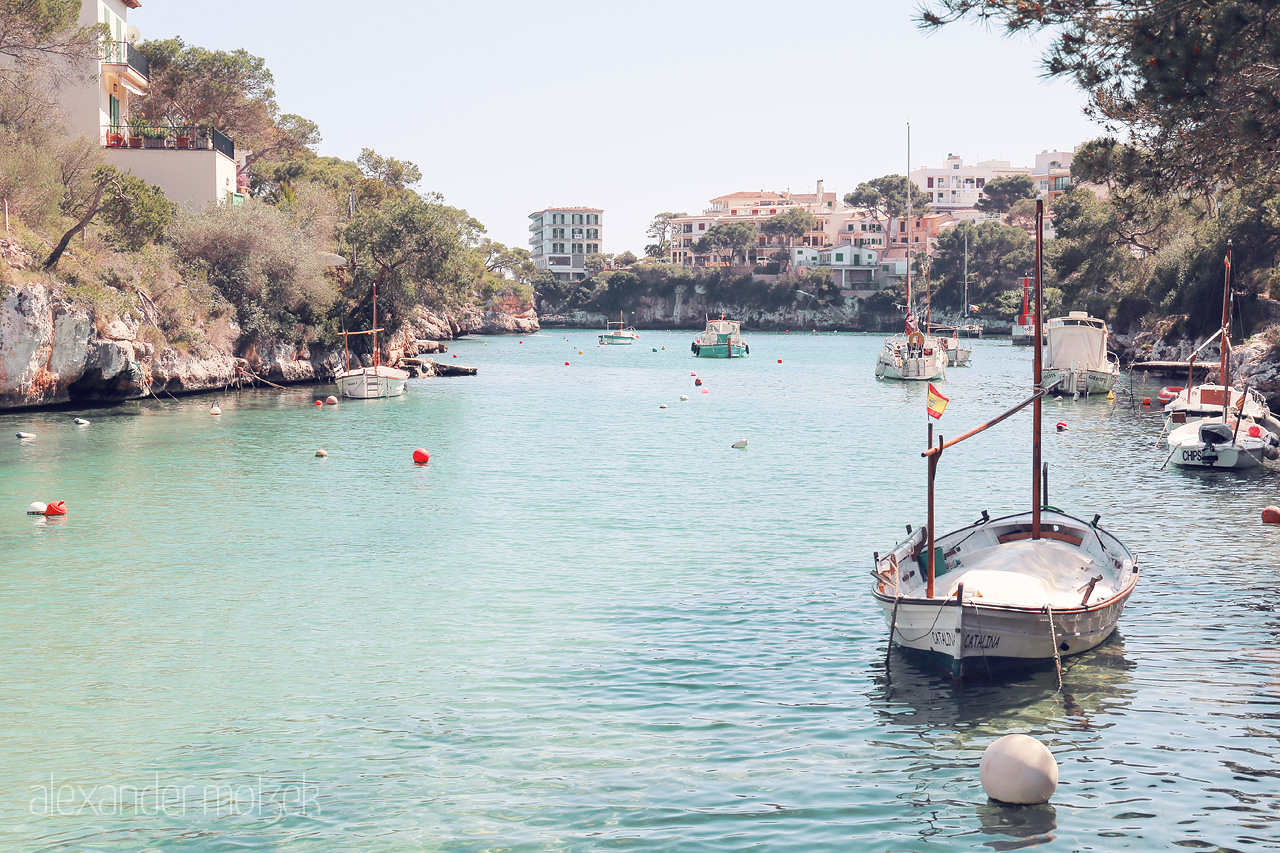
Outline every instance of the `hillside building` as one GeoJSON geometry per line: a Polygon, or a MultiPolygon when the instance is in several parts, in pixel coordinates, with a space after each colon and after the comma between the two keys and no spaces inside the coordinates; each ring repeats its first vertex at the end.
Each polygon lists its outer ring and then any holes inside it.
{"type": "Polygon", "coordinates": [[[550,271],[559,280],[581,280],[587,276],[585,262],[587,255],[599,253],[602,242],[602,209],[587,207],[550,207],[530,214],[529,237],[532,259],[538,269],[550,271]]]}

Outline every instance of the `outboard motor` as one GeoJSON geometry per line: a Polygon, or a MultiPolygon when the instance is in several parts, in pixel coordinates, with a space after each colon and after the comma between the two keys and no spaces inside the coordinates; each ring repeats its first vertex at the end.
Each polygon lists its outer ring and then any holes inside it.
{"type": "Polygon", "coordinates": [[[1231,427],[1224,423],[1207,423],[1199,426],[1199,440],[1207,446],[1218,444],[1232,444],[1234,436],[1234,432],[1231,427]]]}

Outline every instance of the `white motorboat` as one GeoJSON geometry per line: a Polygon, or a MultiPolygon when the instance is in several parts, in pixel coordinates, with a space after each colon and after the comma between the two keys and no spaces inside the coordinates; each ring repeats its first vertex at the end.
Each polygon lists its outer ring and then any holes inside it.
{"type": "Polygon", "coordinates": [[[599,345],[630,345],[640,337],[634,328],[625,326],[621,312],[619,323],[608,322],[606,332],[598,336],[599,345]]]}
{"type": "Polygon", "coordinates": [[[884,345],[877,358],[875,373],[877,378],[895,380],[926,380],[945,379],[948,358],[947,351],[938,338],[915,331],[886,338],[884,345]]]}
{"type": "Polygon", "coordinates": [[[972,348],[962,345],[957,333],[953,333],[951,337],[940,335],[936,338],[944,349],[948,358],[948,367],[965,367],[970,366],[970,360],[972,356],[972,348]]]}
{"type": "Polygon", "coordinates": [[[1167,438],[1172,460],[1177,466],[1227,469],[1242,469],[1260,466],[1264,460],[1280,459],[1280,438],[1247,416],[1218,416],[1187,422],[1173,429],[1167,438]]]}
{"type": "Polygon", "coordinates": [[[696,357],[711,358],[738,358],[750,355],[749,345],[742,340],[740,332],[741,321],[726,320],[722,312],[719,319],[707,319],[706,329],[691,345],[691,351],[696,357]]]}
{"type": "Polygon", "coordinates": [[[1073,311],[1066,317],[1054,318],[1049,321],[1046,334],[1048,352],[1044,375],[1045,384],[1058,385],[1056,393],[1083,396],[1098,394],[1106,395],[1113,390],[1119,375],[1119,360],[1107,350],[1108,332],[1105,321],[1088,316],[1087,312],[1073,311]]]}
{"type": "Polygon", "coordinates": [[[373,329],[351,332],[343,331],[345,360],[345,369],[337,372],[334,379],[342,395],[349,398],[368,399],[401,396],[404,392],[409,373],[402,369],[380,364],[380,353],[377,341],[377,333],[384,330],[377,328],[377,280],[372,289],[373,315],[373,329]],[[348,345],[350,335],[372,335],[372,365],[352,368],[350,351],[348,345]]]}
{"type": "Polygon", "coordinates": [[[1099,527],[1097,515],[1088,522],[1046,505],[1048,496],[1041,466],[1042,401],[1049,388],[1042,383],[1041,331],[1043,202],[1037,202],[1036,289],[1034,391],[1031,397],[996,418],[952,440],[932,445],[924,454],[928,459],[928,522],[884,555],[876,553],[873,595],[882,608],[892,644],[957,678],[1049,663],[1093,649],[1111,635],[1140,576],[1133,554],[1117,537],[1099,527]],[[934,477],[944,450],[996,424],[1029,404],[1034,405],[1031,461],[1033,505],[1030,511],[993,519],[985,510],[977,523],[940,536],[934,536],[934,477]]]}

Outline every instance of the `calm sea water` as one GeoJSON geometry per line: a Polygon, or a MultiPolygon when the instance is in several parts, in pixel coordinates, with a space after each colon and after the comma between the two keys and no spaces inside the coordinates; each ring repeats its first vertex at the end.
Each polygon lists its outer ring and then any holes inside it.
{"type": "MultiPolygon", "coordinates": [[[[1159,416],[1121,401],[1048,404],[1045,458],[1051,463],[1051,502],[1088,518],[1095,512],[1137,553],[1145,574],[1112,641],[1065,666],[1066,693],[1058,695],[1053,671],[957,688],[886,651],[886,627],[869,594],[870,559],[924,519],[924,388],[873,380],[876,336],[750,334],[751,358],[729,362],[691,358],[688,333],[645,332],[637,346],[596,348],[594,334],[550,330],[535,336],[460,341],[451,348],[479,377],[413,381],[405,398],[314,407],[316,389],[230,393],[212,418],[209,397],[146,402],[113,409],[0,415],[0,537],[0,850],[22,851],[1012,850],[1280,850],[1280,531],[1258,523],[1260,508],[1280,501],[1280,473],[1194,474],[1159,468],[1159,416]],[[1061,782],[1051,805],[1018,809],[990,804],[978,783],[978,760],[992,739],[1015,731],[1039,737],[1058,758],[1061,782]],[[59,522],[24,515],[28,502],[66,499],[70,514],[59,522]],[[411,464],[414,447],[430,450],[429,466],[411,464]]],[[[937,498],[942,529],[1027,504],[1030,488],[1028,414],[944,454],[937,498]]],[[[975,342],[974,368],[951,371],[942,435],[960,433],[1027,395],[1030,353],[996,340],[975,342]]]]}

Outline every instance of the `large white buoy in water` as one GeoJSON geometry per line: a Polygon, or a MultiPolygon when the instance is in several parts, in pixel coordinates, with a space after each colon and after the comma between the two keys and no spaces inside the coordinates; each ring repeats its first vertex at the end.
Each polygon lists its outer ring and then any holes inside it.
{"type": "Polygon", "coordinates": [[[746,449],[748,446],[748,439],[743,439],[735,442],[730,446],[734,449],[746,449]]]}
{"type": "Polygon", "coordinates": [[[214,416],[221,415],[222,413],[221,409],[215,404],[211,406],[209,414],[214,416]]]}
{"type": "Polygon", "coordinates": [[[1050,750],[1037,740],[1027,735],[1014,734],[1001,737],[986,748],[980,763],[979,776],[984,790],[991,799],[1010,804],[1046,804],[1055,791],[1058,781],[1058,766],[1050,750]]]}
{"type": "Polygon", "coordinates": [[[24,432],[17,432],[16,437],[23,440],[36,438],[35,434],[24,432]]]}
{"type": "Polygon", "coordinates": [[[85,426],[90,424],[89,420],[82,418],[78,417],[73,420],[78,425],[85,426]]]}
{"type": "Polygon", "coordinates": [[[26,512],[30,515],[44,515],[47,509],[47,504],[38,501],[30,504],[26,512]]]}

